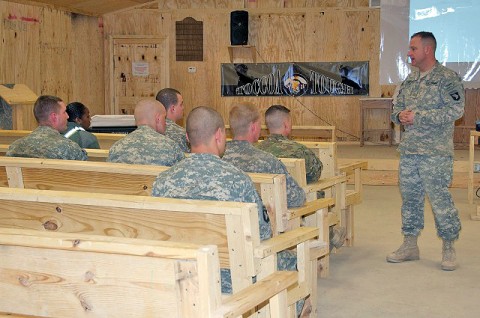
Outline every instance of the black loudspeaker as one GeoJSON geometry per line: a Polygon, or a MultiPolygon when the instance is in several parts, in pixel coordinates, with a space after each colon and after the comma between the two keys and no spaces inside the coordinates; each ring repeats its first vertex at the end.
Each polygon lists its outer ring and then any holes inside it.
{"type": "Polygon", "coordinates": [[[230,33],[231,45],[246,45],[248,42],[248,11],[231,11],[230,29],[230,33]]]}

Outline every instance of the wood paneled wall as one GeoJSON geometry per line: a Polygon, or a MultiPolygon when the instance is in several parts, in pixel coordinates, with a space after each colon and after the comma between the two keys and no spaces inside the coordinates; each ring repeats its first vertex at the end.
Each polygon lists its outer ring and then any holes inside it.
{"type": "MultiPolygon", "coordinates": [[[[254,56],[244,52],[235,57],[244,61],[270,62],[315,61],[321,62],[342,61],[370,61],[370,97],[390,96],[394,87],[379,85],[380,12],[379,8],[368,8],[368,0],[161,0],[149,4],[145,8],[118,11],[99,18],[77,15],[49,7],[33,6],[0,1],[0,36],[0,83],[22,83],[27,85],[37,94],[51,94],[59,96],[68,102],[78,100],[86,104],[93,114],[112,114],[112,106],[109,102],[111,78],[108,41],[109,36],[124,35],[167,37],[169,42],[169,62],[170,86],[179,89],[184,96],[187,114],[194,106],[205,105],[215,107],[226,119],[231,106],[238,101],[247,100],[256,103],[262,113],[273,103],[283,104],[291,109],[295,125],[336,125],[338,140],[359,140],[359,97],[251,97],[237,98],[220,96],[220,64],[231,62],[228,48],[230,44],[230,12],[239,9],[248,10],[250,14],[249,29],[249,44],[255,47],[254,56]],[[192,17],[204,23],[204,62],[175,62],[175,22],[187,17],[192,17]],[[196,67],[196,73],[188,73],[189,66],[196,67]]],[[[459,126],[473,127],[478,113],[480,90],[470,90],[467,94],[466,116],[459,126]]],[[[460,133],[455,136],[457,142],[463,138],[460,133]]]]}
{"type": "MultiPolygon", "coordinates": [[[[104,15],[105,35],[152,35],[170,38],[170,85],[181,91],[184,98],[187,113],[195,106],[204,105],[215,107],[226,119],[230,108],[234,103],[244,100],[255,102],[262,113],[272,104],[283,104],[292,110],[294,125],[334,125],[339,128],[338,133],[340,141],[344,137],[351,140],[357,139],[359,132],[358,96],[352,97],[245,97],[241,98],[220,96],[220,63],[231,63],[229,54],[230,38],[230,14],[232,10],[245,8],[244,1],[188,1],[190,8],[182,1],[164,1],[161,9],[139,9],[104,15]],[[175,62],[175,22],[187,17],[192,17],[196,20],[203,21],[204,31],[204,62],[175,62]],[[196,67],[196,73],[188,73],[189,66],[196,67]],[[213,5],[210,9],[204,8],[209,4],[213,5]]],[[[324,62],[347,61],[370,61],[370,96],[380,96],[379,73],[379,34],[380,12],[378,8],[368,8],[368,1],[339,1],[364,6],[356,7],[320,7],[316,5],[327,2],[331,5],[335,1],[247,1],[249,14],[249,45],[255,46],[254,57],[244,53],[242,61],[273,62],[313,61],[324,62]],[[272,4],[283,3],[288,9],[272,4]]]]}
{"type": "Polygon", "coordinates": [[[105,114],[104,96],[105,92],[103,41],[103,30],[102,19],[73,14],[51,8],[18,4],[0,0],[0,33],[1,37],[0,50],[0,83],[18,83],[25,84],[29,87],[38,95],[46,94],[58,96],[67,102],[74,101],[80,101],[89,107],[92,114],[105,114]]]}

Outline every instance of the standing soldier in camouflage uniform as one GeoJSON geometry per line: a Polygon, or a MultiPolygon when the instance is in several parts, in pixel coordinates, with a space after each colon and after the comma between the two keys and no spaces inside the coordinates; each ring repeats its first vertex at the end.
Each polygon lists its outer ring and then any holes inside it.
{"type": "Polygon", "coordinates": [[[426,193],[431,203],[438,235],[443,241],[441,269],[446,270],[456,270],[456,256],[453,242],[458,239],[461,226],[459,217],[448,189],[453,174],[453,140],[454,122],[464,114],[464,90],[461,80],[457,74],[441,65],[435,58],[436,40],[431,32],[419,32],[412,35],[408,53],[412,66],[419,69],[412,72],[400,86],[391,117],[392,121],[406,127],[399,146],[400,157],[399,172],[399,184],[402,197],[402,232],[404,236],[404,242],[399,249],[387,256],[387,261],[395,263],[419,259],[419,250],[417,244],[417,238],[424,226],[424,202],[426,193]]]}
{"type": "Polygon", "coordinates": [[[264,141],[257,144],[258,148],[273,154],[278,158],[296,158],[305,159],[305,163],[307,183],[315,182],[320,178],[323,167],[323,165],[319,158],[310,150],[305,146],[288,138],[291,132],[292,124],[290,113],[290,110],[281,105],[273,105],[266,110],[265,117],[266,124],[270,134],[264,141]]]}
{"type": "Polygon", "coordinates": [[[164,135],[165,129],[165,110],[161,103],[153,99],[143,99],[136,106],[134,112],[135,121],[138,128],[120,140],[114,143],[110,149],[107,161],[134,164],[158,165],[165,166],[171,166],[177,162],[185,158],[184,153],[174,141],[164,135]]]}
{"type": "MultiPolygon", "coordinates": [[[[191,199],[248,202],[257,203],[258,210],[260,239],[264,240],[272,237],[272,231],[268,214],[264,211],[262,202],[250,177],[242,171],[231,164],[219,158],[224,154],[226,138],[224,122],[220,114],[211,108],[202,106],[193,109],[187,117],[186,126],[187,136],[191,145],[192,155],[176,164],[171,168],[159,174],[153,185],[152,196],[191,199]]],[[[296,270],[296,256],[289,251],[280,252],[277,258],[279,270],[296,270]]],[[[232,293],[230,272],[228,269],[221,269],[222,293],[232,293]]]]}
{"type": "Polygon", "coordinates": [[[87,154],[78,144],[62,136],[60,132],[66,130],[68,117],[65,103],[59,98],[55,96],[43,95],[38,98],[35,102],[33,112],[39,126],[29,135],[17,140],[11,144],[5,156],[57,159],[78,160],[87,160],[87,154]]]}
{"type": "Polygon", "coordinates": [[[190,152],[190,147],[188,141],[186,137],[186,130],[175,122],[182,120],[184,111],[183,98],[179,91],[172,88],[164,88],[157,93],[156,98],[166,109],[166,121],[167,125],[165,135],[179,144],[183,152],[187,153],[190,152]]]}
{"type": "Polygon", "coordinates": [[[287,203],[289,208],[302,206],[305,202],[306,196],[304,191],[288,172],[285,166],[281,161],[271,154],[256,148],[252,144],[257,142],[261,132],[260,115],[254,105],[249,103],[237,104],[230,110],[229,117],[230,125],[232,129],[234,137],[232,141],[227,142],[226,150],[223,159],[246,172],[284,174],[286,177],[287,203]]]}

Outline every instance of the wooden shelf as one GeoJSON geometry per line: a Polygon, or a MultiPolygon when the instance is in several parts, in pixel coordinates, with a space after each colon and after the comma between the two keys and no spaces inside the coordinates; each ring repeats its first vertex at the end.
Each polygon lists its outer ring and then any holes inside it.
{"type": "Polygon", "coordinates": [[[256,63],[256,48],[255,46],[247,45],[238,45],[234,46],[228,46],[231,64],[232,63],[242,62],[247,63],[256,63]]]}

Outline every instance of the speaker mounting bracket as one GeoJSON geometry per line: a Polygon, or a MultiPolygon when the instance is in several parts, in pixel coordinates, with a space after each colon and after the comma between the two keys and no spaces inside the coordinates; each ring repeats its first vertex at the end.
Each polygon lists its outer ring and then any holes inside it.
{"type": "Polygon", "coordinates": [[[256,47],[251,45],[233,45],[235,46],[230,46],[228,47],[230,58],[231,63],[243,62],[246,63],[256,63],[256,47]]]}

